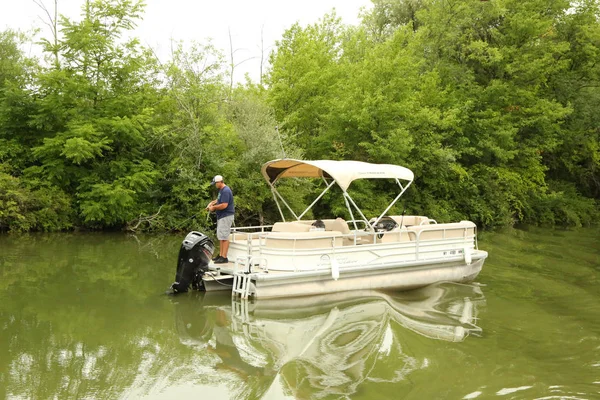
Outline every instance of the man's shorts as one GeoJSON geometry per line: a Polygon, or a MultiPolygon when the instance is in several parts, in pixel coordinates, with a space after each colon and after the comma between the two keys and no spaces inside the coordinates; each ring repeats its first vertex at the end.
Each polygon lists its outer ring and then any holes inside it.
{"type": "Polygon", "coordinates": [[[230,215],[225,217],[224,217],[217,220],[217,240],[228,240],[232,225],[234,221],[234,215],[230,215]]]}

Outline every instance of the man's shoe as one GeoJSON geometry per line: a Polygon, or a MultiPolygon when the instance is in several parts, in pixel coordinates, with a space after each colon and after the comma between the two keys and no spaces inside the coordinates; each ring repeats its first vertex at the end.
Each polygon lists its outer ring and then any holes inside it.
{"type": "Polygon", "coordinates": [[[225,258],[221,257],[217,260],[213,262],[216,264],[218,264],[229,263],[228,258],[225,258]]]}
{"type": "Polygon", "coordinates": [[[218,260],[222,258],[220,255],[218,256],[213,258],[212,260],[213,262],[217,262],[218,260]]]}

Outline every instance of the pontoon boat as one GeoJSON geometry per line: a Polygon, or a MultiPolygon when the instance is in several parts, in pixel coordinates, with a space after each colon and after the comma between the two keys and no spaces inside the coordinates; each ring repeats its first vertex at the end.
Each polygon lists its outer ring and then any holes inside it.
{"type": "MultiPolygon", "coordinates": [[[[235,227],[230,237],[229,264],[209,263],[201,277],[205,290],[231,290],[234,296],[260,298],[303,296],[344,291],[383,289],[406,290],[444,281],[465,282],[474,280],[482,269],[487,252],[478,249],[475,223],[468,221],[449,223],[439,223],[425,216],[405,215],[388,215],[389,211],[406,191],[414,179],[413,171],[401,166],[350,161],[278,159],[262,165],[262,174],[272,190],[282,221],[266,226],[235,227]],[[399,189],[396,196],[380,215],[368,218],[348,193],[349,186],[357,179],[386,179],[395,181],[399,189]],[[277,185],[283,178],[313,178],[323,180],[325,187],[321,194],[302,212],[297,214],[277,190],[277,185]],[[341,218],[322,219],[324,230],[314,230],[315,220],[302,219],[335,184],[339,187],[350,217],[349,221],[341,218]],[[286,220],[282,205],[293,215],[293,220],[286,220]]],[[[188,240],[188,248],[194,244],[188,240]]]]}

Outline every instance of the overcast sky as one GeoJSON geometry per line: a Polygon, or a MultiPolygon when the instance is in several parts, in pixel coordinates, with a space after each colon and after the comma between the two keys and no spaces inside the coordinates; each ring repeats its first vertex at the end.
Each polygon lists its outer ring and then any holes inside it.
{"type": "MultiPolygon", "coordinates": [[[[228,55],[229,51],[229,29],[231,33],[236,64],[251,57],[260,58],[261,29],[263,30],[264,46],[269,48],[295,21],[304,26],[314,22],[334,9],[346,24],[358,24],[360,7],[370,7],[370,0],[219,0],[146,0],[146,11],[136,33],[143,43],[153,48],[161,58],[169,56],[170,39],[203,41],[207,38],[212,38],[215,45],[228,55]]],[[[10,28],[24,30],[36,27],[47,29],[39,18],[43,16],[42,10],[31,0],[0,0],[0,29],[10,28]]],[[[58,0],[59,13],[78,20],[84,0],[58,0]]],[[[242,81],[244,73],[249,73],[253,80],[258,81],[260,61],[255,59],[245,62],[236,69],[235,81],[242,81]]],[[[54,0],[41,0],[51,11],[54,6],[54,0]]],[[[49,31],[45,30],[44,35],[49,37],[49,31]]]]}

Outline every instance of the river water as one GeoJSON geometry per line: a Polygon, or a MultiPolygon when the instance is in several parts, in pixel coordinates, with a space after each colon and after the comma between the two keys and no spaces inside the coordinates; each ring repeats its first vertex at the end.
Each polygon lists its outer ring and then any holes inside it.
{"type": "Polygon", "coordinates": [[[142,236],[103,234],[0,235],[0,399],[167,399],[171,398],[252,399],[553,399],[600,399],[600,230],[592,228],[572,231],[524,228],[480,234],[479,246],[490,254],[477,281],[468,285],[444,283],[409,292],[366,292],[273,301],[243,302],[224,295],[194,293],[173,298],[162,294],[173,280],[178,249],[184,235],[142,236]]]}

